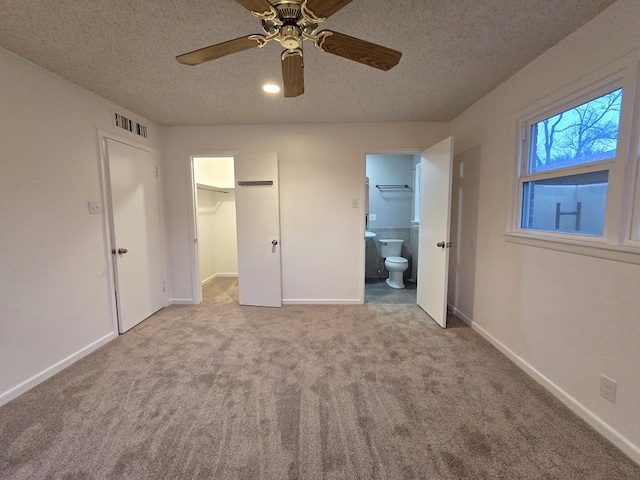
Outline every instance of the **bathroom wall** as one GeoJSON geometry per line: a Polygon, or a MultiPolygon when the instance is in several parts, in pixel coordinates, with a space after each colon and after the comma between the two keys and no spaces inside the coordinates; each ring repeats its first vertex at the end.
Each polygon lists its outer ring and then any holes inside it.
{"type": "Polygon", "coordinates": [[[412,216],[413,192],[413,155],[379,154],[367,154],[366,159],[366,174],[369,179],[369,212],[368,229],[379,228],[409,228],[412,216]],[[388,184],[409,185],[411,189],[382,189],[376,188],[376,184],[388,184]]]}
{"type": "Polygon", "coordinates": [[[376,240],[366,240],[366,255],[365,278],[386,278],[389,274],[384,268],[384,262],[380,254],[379,238],[398,238],[404,240],[402,256],[409,260],[409,267],[405,273],[405,278],[412,278],[414,260],[412,254],[413,250],[411,230],[414,211],[413,207],[414,193],[414,154],[367,154],[366,159],[366,174],[369,180],[368,192],[369,204],[369,211],[367,229],[377,234],[376,240]],[[376,185],[405,185],[409,185],[409,189],[399,188],[377,188],[376,185]]]}

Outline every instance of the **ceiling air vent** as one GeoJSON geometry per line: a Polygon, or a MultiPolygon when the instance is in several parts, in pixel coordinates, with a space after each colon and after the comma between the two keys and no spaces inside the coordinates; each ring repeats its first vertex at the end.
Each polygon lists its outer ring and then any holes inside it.
{"type": "Polygon", "coordinates": [[[147,138],[147,127],[124,116],[118,113],[114,113],[114,120],[115,126],[123,129],[140,136],[147,138]]]}

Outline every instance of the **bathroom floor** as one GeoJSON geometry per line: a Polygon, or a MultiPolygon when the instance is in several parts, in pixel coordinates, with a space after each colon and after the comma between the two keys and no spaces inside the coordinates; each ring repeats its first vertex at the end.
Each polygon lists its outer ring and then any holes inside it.
{"type": "Polygon", "coordinates": [[[387,285],[385,279],[366,278],[365,283],[365,303],[392,304],[416,304],[416,283],[411,281],[405,281],[405,289],[396,289],[387,285]]]}

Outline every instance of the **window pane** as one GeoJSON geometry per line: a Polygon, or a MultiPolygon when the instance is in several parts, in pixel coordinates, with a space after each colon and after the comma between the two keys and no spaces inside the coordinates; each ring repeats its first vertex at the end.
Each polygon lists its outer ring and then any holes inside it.
{"type": "Polygon", "coordinates": [[[622,89],[618,89],[600,97],[541,121],[531,126],[531,137],[528,167],[529,173],[582,164],[615,157],[618,133],[622,95],[622,89]]]}
{"type": "Polygon", "coordinates": [[[591,173],[581,174],[528,182],[524,183],[521,222],[521,228],[556,232],[598,236],[602,236],[604,228],[605,207],[608,183],[608,171],[600,171],[591,173]]]}

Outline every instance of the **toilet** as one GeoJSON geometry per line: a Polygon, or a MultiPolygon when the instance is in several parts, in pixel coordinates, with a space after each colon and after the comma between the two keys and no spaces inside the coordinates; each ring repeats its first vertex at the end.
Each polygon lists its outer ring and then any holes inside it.
{"type": "Polygon", "coordinates": [[[390,287],[400,289],[405,287],[403,280],[403,273],[408,269],[408,260],[400,256],[403,243],[403,239],[379,239],[381,250],[381,254],[385,261],[384,263],[385,267],[389,272],[389,278],[385,281],[390,287]]]}

